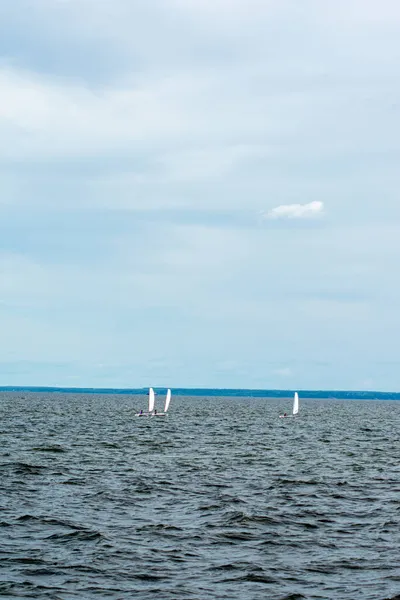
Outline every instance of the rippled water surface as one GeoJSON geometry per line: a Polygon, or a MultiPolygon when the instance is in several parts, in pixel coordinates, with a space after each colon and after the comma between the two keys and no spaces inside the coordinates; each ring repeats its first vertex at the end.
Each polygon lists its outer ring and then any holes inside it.
{"type": "Polygon", "coordinates": [[[291,409],[291,400],[231,398],[173,397],[168,418],[134,418],[135,411],[146,406],[145,396],[0,393],[0,597],[69,599],[76,598],[217,600],[297,599],[301,598],[382,600],[400,595],[400,402],[301,400],[299,419],[278,419],[279,412],[291,409]]]}

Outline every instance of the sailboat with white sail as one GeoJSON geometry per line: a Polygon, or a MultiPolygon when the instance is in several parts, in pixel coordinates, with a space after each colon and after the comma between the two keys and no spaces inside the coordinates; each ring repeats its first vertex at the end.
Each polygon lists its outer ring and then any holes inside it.
{"type": "Polygon", "coordinates": [[[293,414],[289,414],[289,415],[285,413],[283,415],[279,415],[280,419],[281,418],[293,417],[298,416],[299,410],[299,399],[298,392],[295,392],[294,396],[292,413],[293,414]]]}
{"type": "Polygon", "coordinates": [[[152,414],[151,416],[157,416],[155,417],[162,416],[166,416],[168,411],[171,400],[171,390],[169,389],[168,388],[165,401],[164,412],[158,412],[155,410],[152,414]]]}
{"type": "Polygon", "coordinates": [[[148,396],[149,400],[148,407],[148,412],[145,412],[142,410],[134,416],[141,417],[147,417],[151,415],[154,410],[155,400],[155,395],[154,391],[152,387],[150,387],[149,390],[148,396]]]}

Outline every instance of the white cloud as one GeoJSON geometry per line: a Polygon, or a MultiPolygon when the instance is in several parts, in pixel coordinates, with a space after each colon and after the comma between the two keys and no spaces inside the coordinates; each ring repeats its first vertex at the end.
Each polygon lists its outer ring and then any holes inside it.
{"type": "Polygon", "coordinates": [[[322,201],[314,201],[306,204],[293,204],[281,205],[274,208],[267,212],[262,213],[263,218],[272,219],[308,219],[323,215],[324,205],[322,201]]]}

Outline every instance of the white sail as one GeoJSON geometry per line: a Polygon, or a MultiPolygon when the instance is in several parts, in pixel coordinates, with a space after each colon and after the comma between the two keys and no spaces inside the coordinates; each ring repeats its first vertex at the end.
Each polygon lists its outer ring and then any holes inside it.
{"type": "Polygon", "coordinates": [[[149,390],[149,413],[151,413],[154,409],[155,402],[155,398],[154,391],[152,387],[150,387],[149,390]]]}
{"type": "Polygon", "coordinates": [[[165,402],[165,407],[164,412],[166,413],[168,410],[171,399],[171,391],[172,390],[168,389],[165,402]]]}
{"type": "Polygon", "coordinates": [[[294,395],[293,410],[293,415],[294,415],[298,414],[299,410],[299,399],[298,394],[296,391],[294,395]]]}

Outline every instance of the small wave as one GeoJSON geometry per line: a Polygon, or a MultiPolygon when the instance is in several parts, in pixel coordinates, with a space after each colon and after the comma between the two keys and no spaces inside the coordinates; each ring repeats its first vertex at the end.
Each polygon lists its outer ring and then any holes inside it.
{"type": "Polygon", "coordinates": [[[63,481],[59,482],[63,485],[69,485],[74,486],[72,485],[81,486],[85,485],[86,481],[84,479],[73,478],[63,481]]]}
{"type": "Polygon", "coordinates": [[[0,470],[9,471],[16,473],[14,474],[33,475],[41,475],[48,468],[43,465],[34,465],[26,463],[20,462],[7,462],[0,464],[0,470]]]}
{"type": "Polygon", "coordinates": [[[271,577],[264,574],[258,574],[250,573],[239,577],[227,578],[218,581],[218,583],[228,583],[245,582],[249,582],[269,584],[273,584],[277,583],[276,578],[271,577]]]}
{"type": "Polygon", "coordinates": [[[318,566],[318,565],[306,567],[305,570],[308,572],[314,573],[318,573],[323,575],[332,574],[336,573],[338,570],[336,566],[328,565],[329,564],[325,564],[322,566],[318,566]]]}
{"type": "Polygon", "coordinates": [[[245,531],[228,531],[217,534],[217,539],[223,539],[235,541],[235,540],[242,541],[248,541],[260,538],[257,532],[257,534],[245,531]]]}
{"type": "Polygon", "coordinates": [[[165,575],[156,575],[148,573],[139,573],[141,574],[136,574],[135,573],[134,578],[139,579],[143,581],[157,581],[165,579],[165,575]]]}
{"type": "Polygon", "coordinates": [[[224,519],[224,524],[235,524],[239,523],[244,524],[248,524],[250,525],[256,523],[260,524],[273,525],[280,523],[280,520],[266,515],[250,515],[244,512],[240,511],[235,511],[226,515],[224,519]]]}
{"type": "Polygon", "coordinates": [[[221,571],[238,570],[242,570],[252,568],[254,567],[250,563],[241,561],[242,562],[226,563],[219,565],[214,566],[209,569],[212,571],[221,571]]]}
{"type": "Polygon", "coordinates": [[[104,442],[99,442],[99,445],[106,448],[117,449],[121,448],[120,444],[112,442],[102,441],[104,442]]]}
{"type": "Polygon", "coordinates": [[[281,478],[277,478],[275,481],[275,485],[282,487],[285,486],[317,486],[321,484],[321,481],[314,479],[295,479],[281,478]]]}
{"type": "Polygon", "coordinates": [[[33,521],[42,524],[47,525],[51,525],[64,527],[79,531],[86,531],[88,530],[84,527],[69,520],[62,519],[49,517],[38,516],[36,515],[26,514],[17,518],[16,520],[22,522],[26,522],[33,521]]]}
{"type": "Polygon", "coordinates": [[[63,446],[56,444],[52,445],[47,445],[34,447],[30,450],[37,452],[62,453],[67,452],[67,451],[63,446]]]}
{"type": "Polygon", "coordinates": [[[11,527],[12,525],[12,524],[6,521],[0,521],[0,527],[11,527]]]}
{"type": "Polygon", "coordinates": [[[29,581],[24,581],[23,583],[19,583],[12,581],[2,581],[0,584],[0,596],[11,596],[16,598],[27,597],[44,598],[46,596],[51,594],[50,598],[58,598],[54,595],[56,591],[63,591],[54,587],[37,584],[29,581]]]}
{"type": "Polygon", "coordinates": [[[68,543],[72,541],[93,542],[97,542],[105,539],[105,535],[97,531],[84,531],[80,530],[66,533],[59,534],[59,533],[52,534],[46,537],[47,540],[52,540],[57,541],[63,543],[68,543]]]}
{"type": "Polygon", "coordinates": [[[56,569],[52,568],[33,568],[29,569],[25,569],[21,570],[21,574],[22,573],[29,576],[51,576],[60,574],[58,573],[60,572],[56,569]]]}
{"type": "Polygon", "coordinates": [[[212,511],[221,509],[221,505],[217,504],[210,504],[208,505],[200,505],[197,509],[197,510],[202,511],[212,511]]]}
{"type": "Polygon", "coordinates": [[[168,534],[181,533],[184,531],[182,528],[166,524],[159,523],[155,524],[150,524],[144,525],[138,529],[141,531],[161,534],[168,534]]]}
{"type": "Polygon", "coordinates": [[[32,565],[41,565],[46,564],[44,560],[39,558],[27,557],[2,557],[2,562],[21,564],[32,565]]]}
{"type": "Polygon", "coordinates": [[[77,571],[77,572],[93,574],[104,574],[104,569],[100,568],[97,568],[91,565],[91,566],[87,565],[77,564],[73,564],[63,565],[63,570],[77,571]]]}
{"type": "Polygon", "coordinates": [[[221,502],[232,504],[247,504],[247,502],[243,499],[237,496],[233,496],[226,494],[221,494],[220,497],[221,502]]]}

